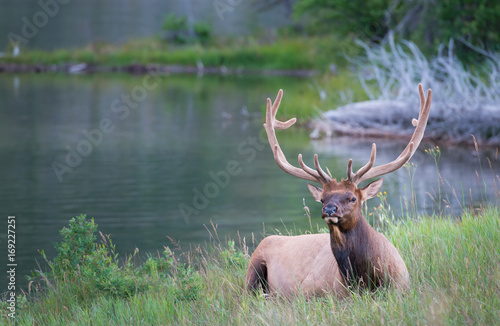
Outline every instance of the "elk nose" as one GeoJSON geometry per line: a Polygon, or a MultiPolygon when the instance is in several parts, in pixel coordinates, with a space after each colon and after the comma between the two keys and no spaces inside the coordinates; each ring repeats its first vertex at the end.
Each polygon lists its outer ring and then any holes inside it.
{"type": "Polygon", "coordinates": [[[332,215],[338,212],[338,207],[335,205],[326,205],[323,210],[326,215],[329,216],[334,216],[332,215]]]}

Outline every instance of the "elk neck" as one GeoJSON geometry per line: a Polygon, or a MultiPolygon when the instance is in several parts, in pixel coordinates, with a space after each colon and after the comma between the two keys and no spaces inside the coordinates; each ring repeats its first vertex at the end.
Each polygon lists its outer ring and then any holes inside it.
{"type": "Polygon", "coordinates": [[[353,228],[344,231],[340,230],[338,226],[334,225],[329,225],[330,233],[330,238],[331,248],[337,262],[339,269],[345,280],[357,280],[361,278],[364,279],[367,271],[369,257],[368,252],[370,244],[370,227],[368,223],[364,218],[360,212],[357,221],[353,228]]]}

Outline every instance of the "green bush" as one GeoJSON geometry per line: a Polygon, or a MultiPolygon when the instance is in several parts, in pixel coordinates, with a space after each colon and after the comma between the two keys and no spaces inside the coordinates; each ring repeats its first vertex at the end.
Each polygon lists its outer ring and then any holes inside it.
{"type": "Polygon", "coordinates": [[[55,244],[57,255],[52,262],[48,261],[53,271],[47,276],[58,284],[78,284],[76,292],[83,296],[95,296],[100,293],[120,297],[129,297],[135,293],[145,291],[149,286],[145,279],[136,278],[134,268],[121,268],[118,263],[115,247],[109,236],[105,237],[101,232],[102,243],[97,245],[97,226],[92,219],[88,220],[84,214],[70,220],[68,228],[64,227],[60,232],[63,242],[55,244]]]}
{"type": "Polygon", "coordinates": [[[228,244],[228,248],[221,252],[221,256],[222,260],[226,266],[231,268],[246,269],[248,263],[248,259],[242,251],[235,249],[235,242],[229,239],[228,244]]]}
{"type": "Polygon", "coordinates": [[[196,38],[200,43],[204,45],[208,43],[210,41],[212,30],[211,32],[211,27],[209,24],[202,22],[198,22],[193,25],[194,31],[196,38]]]}
{"type": "Polygon", "coordinates": [[[151,275],[155,277],[159,277],[166,274],[170,271],[175,268],[176,262],[172,255],[171,250],[167,247],[164,252],[165,257],[160,257],[156,258],[149,255],[148,259],[141,265],[140,270],[145,274],[151,275]]]}
{"type": "Polygon", "coordinates": [[[202,280],[200,274],[191,267],[191,266],[183,264],[179,264],[177,267],[175,277],[171,278],[170,280],[173,287],[176,301],[193,301],[199,299],[201,293],[202,287],[202,280]]]}
{"type": "Polygon", "coordinates": [[[54,273],[56,277],[72,277],[77,275],[80,266],[84,266],[87,258],[92,255],[96,246],[95,244],[97,227],[93,219],[89,220],[86,219],[86,215],[80,215],[80,216],[70,219],[68,228],[65,227],[59,232],[62,237],[62,242],[54,245],[58,254],[51,265],[54,273]]]}
{"type": "Polygon", "coordinates": [[[186,16],[178,16],[174,14],[170,14],[165,17],[162,28],[166,33],[165,38],[166,40],[175,44],[181,44],[194,43],[198,42],[204,45],[210,41],[212,31],[211,30],[211,26],[209,24],[202,22],[198,22],[194,23],[191,31],[189,27],[186,16]]]}
{"type": "Polygon", "coordinates": [[[187,20],[186,16],[182,16],[180,17],[174,14],[168,14],[164,19],[163,26],[162,26],[164,30],[171,31],[181,31],[186,30],[187,26],[187,20]]]}

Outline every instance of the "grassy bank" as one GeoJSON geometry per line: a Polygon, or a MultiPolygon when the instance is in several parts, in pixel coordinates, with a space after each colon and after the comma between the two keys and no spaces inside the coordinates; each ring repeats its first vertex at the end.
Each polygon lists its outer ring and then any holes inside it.
{"type": "Polygon", "coordinates": [[[46,65],[72,63],[85,63],[112,66],[120,66],[134,64],[154,64],[192,66],[202,63],[206,67],[219,67],[267,70],[265,69],[281,69],[286,70],[309,69],[327,70],[329,65],[343,57],[337,41],[332,37],[308,37],[280,38],[273,42],[262,43],[251,38],[203,46],[196,44],[180,46],[174,46],[156,39],[133,40],[119,46],[108,44],[93,44],[81,49],[48,51],[32,50],[22,50],[18,57],[6,56],[0,58],[0,62],[22,64],[37,64],[46,65]]]}
{"type": "MultiPolygon", "coordinates": [[[[389,227],[385,232],[399,250],[410,272],[412,288],[404,297],[390,290],[381,290],[376,293],[360,293],[355,291],[349,299],[340,300],[331,295],[307,300],[300,296],[291,301],[250,295],[244,291],[244,276],[248,259],[246,252],[234,248],[234,243],[223,244],[215,243],[209,248],[199,248],[187,255],[189,264],[178,263],[174,253],[167,249],[164,253],[155,255],[139,264],[133,256],[121,262],[115,261],[113,246],[109,239],[93,237],[92,242],[102,242],[86,249],[93,249],[84,255],[77,268],[73,270],[69,257],[78,257],[69,249],[83,247],[86,241],[75,243],[69,248],[64,243],[87,238],[90,233],[66,233],[58,249],[59,254],[51,263],[53,270],[31,285],[30,292],[18,298],[17,323],[21,325],[55,325],[194,324],[288,324],[430,324],[498,324],[500,317],[500,209],[486,208],[479,211],[465,213],[457,220],[424,217],[389,227]]],[[[87,221],[76,230],[84,230],[94,224],[87,221]]],[[[9,321],[3,308],[2,315],[3,322],[9,321]]],[[[76,229],[74,224],[67,230],[76,229]]]]}

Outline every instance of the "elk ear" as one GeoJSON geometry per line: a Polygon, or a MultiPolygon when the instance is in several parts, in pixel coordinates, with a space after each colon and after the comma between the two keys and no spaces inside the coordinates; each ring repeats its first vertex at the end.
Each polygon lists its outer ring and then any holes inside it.
{"type": "Polygon", "coordinates": [[[362,194],[363,200],[364,201],[365,201],[372,198],[376,196],[380,189],[383,183],[383,178],[379,178],[381,179],[376,180],[364,187],[365,188],[360,189],[362,194]]]}
{"type": "Polygon", "coordinates": [[[317,187],[313,185],[308,183],[308,187],[313,197],[317,202],[321,202],[321,199],[323,191],[322,189],[317,187]]]}

